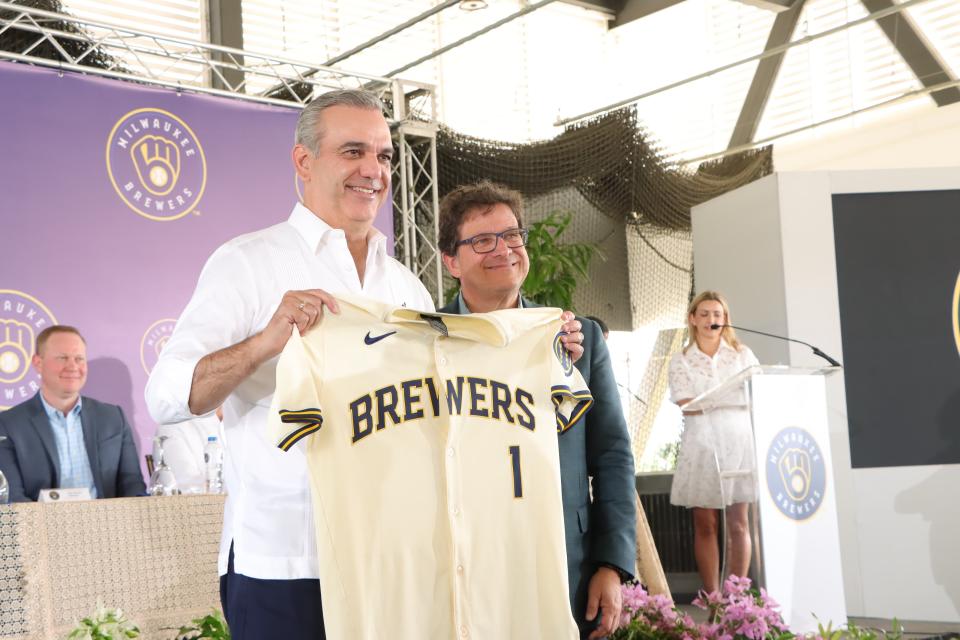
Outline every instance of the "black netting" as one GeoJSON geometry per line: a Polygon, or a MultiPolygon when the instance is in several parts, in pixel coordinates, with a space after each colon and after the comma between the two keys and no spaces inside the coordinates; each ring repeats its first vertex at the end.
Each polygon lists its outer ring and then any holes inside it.
{"type": "Polygon", "coordinates": [[[635,107],[628,107],[573,124],[554,139],[542,142],[512,143],[487,140],[461,134],[441,126],[438,132],[439,187],[441,195],[461,184],[486,178],[508,185],[530,198],[572,186],[600,212],[616,220],[642,226],[648,225],[661,229],[689,230],[691,207],[772,172],[772,153],[770,147],[729,156],[719,161],[704,164],[696,171],[685,170],[664,160],[664,155],[648,134],[638,126],[635,107]]]}

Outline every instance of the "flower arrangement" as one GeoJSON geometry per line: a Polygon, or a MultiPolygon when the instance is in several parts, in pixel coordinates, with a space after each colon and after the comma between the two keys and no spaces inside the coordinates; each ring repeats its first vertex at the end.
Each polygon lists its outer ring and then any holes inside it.
{"type": "Polygon", "coordinates": [[[93,616],[82,619],[66,638],[70,640],[124,640],[140,637],[139,628],[125,617],[122,610],[99,606],[93,616]]]}
{"type": "Polygon", "coordinates": [[[179,628],[176,640],[230,640],[231,636],[226,623],[221,613],[217,610],[213,610],[210,614],[202,617],[193,619],[190,625],[185,625],[179,628]]]}
{"type": "MultiPolygon", "coordinates": [[[[66,638],[66,640],[123,640],[140,638],[140,631],[136,624],[126,618],[122,610],[99,606],[93,616],[82,619],[66,638]]],[[[214,609],[210,614],[192,620],[190,624],[182,626],[176,630],[175,640],[230,640],[230,633],[222,614],[214,609]]]]}
{"type": "Polygon", "coordinates": [[[620,628],[609,636],[609,640],[880,640],[902,640],[904,630],[902,624],[894,617],[891,631],[860,627],[849,623],[835,630],[831,623],[819,624],[818,632],[804,636],[795,634],[788,629],[779,611],[779,605],[762,589],[752,588],[750,579],[731,575],[724,583],[721,591],[710,593],[701,592],[692,604],[708,612],[708,622],[698,624],[688,615],[678,611],[668,597],[661,595],[649,595],[638,582],[622,586],[623,604],[620,628]]]}
{"type": "Polygon", "coordinates": [[[610,636],[610,640],[788,640],[796,637],[787,628],[778,610],[778,605],[764,590],[752,588],[750,579],[731,575],[724,583],[722,591],[708,594],[703,592],[693,601],[694,605],[709,612],[709,622],[697,623],[688,615],[676,610],[671,600],[663,595],[649,595],[640,584],[632,583],[623,587],[623,610],[620,629],[610,636]]]}

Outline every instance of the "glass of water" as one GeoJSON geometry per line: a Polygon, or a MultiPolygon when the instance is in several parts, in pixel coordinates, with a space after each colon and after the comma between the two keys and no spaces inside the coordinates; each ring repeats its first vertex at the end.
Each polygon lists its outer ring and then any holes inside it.
{"type": "Polygon", "coordinates": [[[177,486],[177,482],[172,470],[166,463],[164,457],[164,450],[163,445],[169,436],[158,436],[154,438],[154,458],[156,465],[150,479],[150,484],[148,488],[148,493],[153,496],[163,496],[178,495],[179,491],[177,486]]]}

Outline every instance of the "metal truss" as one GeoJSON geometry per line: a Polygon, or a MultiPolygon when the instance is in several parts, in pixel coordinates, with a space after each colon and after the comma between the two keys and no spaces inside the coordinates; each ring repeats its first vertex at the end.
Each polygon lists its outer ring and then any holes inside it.
{"type": "Polygon", "coordinates": [[[393,171],[394,201],[395,254],[425,285],[438,307],[444,303],[443,272],[438,244],[439,202],[437,174],[436,124],[409,121],[396,128],[394,137],[399,150],[398,159],[393,171]]]}
{"type": "Polygon", "coordinates": [[[442,301],[442,266],[436,242],[438,209],[435,127],[436,103],[432,85],[353,72],[234,48],[149,33],[67,15],[0,1],[0,37],[4,43],[16,43],[15,51],[8,45],[0,53],[3,59],[194,92],[291,107],[302,107],[317,95],[339,88],[366,88],[382,97],[399,152],[394,170],[396,256],[420,278],[438,303],[442,301]],[[273,87],[264,94],[263,87],[273,87]]]}

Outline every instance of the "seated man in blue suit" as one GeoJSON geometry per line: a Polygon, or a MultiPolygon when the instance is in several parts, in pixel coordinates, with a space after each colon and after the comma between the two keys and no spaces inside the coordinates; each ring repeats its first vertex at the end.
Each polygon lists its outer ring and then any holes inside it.
{"type": "MultiPolygon", "coordinates": [[[[598,324],[581,317],[583,355],[574,363],[589,387],[595,403],[582,421],[559,436],[560,464],[571,609],[584,638],[594,639],[607,636],[618,626],[622,603],[620,582],[633,576],[636,548],[636,491],[632,451],[609,356],[598,324]]],[[[521,296],[520,290],[529,270],[520,193],[483,180],[478,184],[459,187],[445,196],[440,205],[439,245],[446,268],[460,283],[460,294],[440,312],[462,314],[538,305],[521,296]]]]}
{"type": "Polygon", "coordinates": [[[87,379],[86,344],[78,330],[64,325],[55,325],[45,329],[38,335],[32,363],[41,378],[41,389],[34,397],[0,414],[0,435],[7,438],[0,442],[0,469],[8,479],[11,502],[37,501],[40,490],[59,488],[89,488],[92,498],[108,498],[144,495],[145,487],[131,430],[120,407],[79,395],[87,379]]]}

